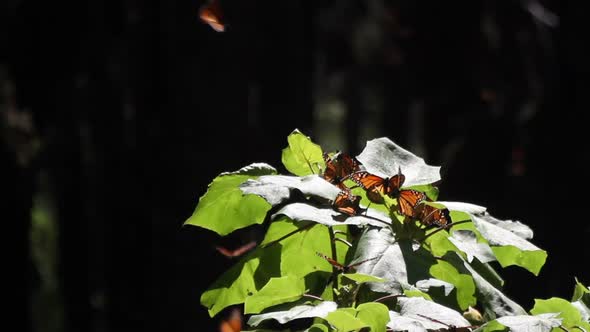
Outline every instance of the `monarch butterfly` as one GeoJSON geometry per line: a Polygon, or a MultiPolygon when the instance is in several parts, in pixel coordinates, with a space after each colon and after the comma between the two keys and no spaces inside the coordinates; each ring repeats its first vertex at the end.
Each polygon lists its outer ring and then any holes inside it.
{"type": "Polygon", "coordinates": [[[226,320],[222,321],[219,328],[219,332],[241,332],[242,328],[242,316],[239,309],[234,308],[229,316],[226,320]]]}
{"type": "Polygon", "coordinates": [[[352,216],[356,215],[360,209],[359,205],[361,198],[360,196],[353,196],[349,190],[341,190],[338,194],[333,203],[333,208],[338,211],[346,214],[352,216]]]}
{"type": "Polygon", "coordinates": [[[435,225],[439,227],[444,227],[449,224],[451,220],[449,210],[446,208],[439,208],[423,203],[421,203],[415,210],[414,218],[418,219],[422,224],[426,226],[435,225]]]}
{"type": "Polygon", "coordinates": [[[413,217],[415,207],[428,198],[424,193],[410,189],[401,189],[406,177],[401,173],[401,169],[399,169],[397,174],[389,178],[383,178],[365,171],[361,171],[351,174],[350,178],[366,190],[367,190],[367,198],[375,203],[382,204],[383,200],[382,195],[387,195],[398,199],[398,204],[400,212],[406,216],[413,217]]]}
{"type": "Polygon", "coordinates": [[[347,154],[338,152],[335,155],[331,157],[326,153],[323,154],[324,159],[326,164],[326,168],[323,175],[324,179],[329,182],[336,185],[341,188],[344,189],[343,181],[351,174],[355,172],[360,170],[360,165],[356,159],[351,157],[347,154]]]}
{"type": "Polygon", "coordinates": [[[317,252],[317,255],[323,258],[329,262],[332,266],[338,270],[343,272],[344,273],[348,273],[349,271],[366,262],[377,259],[378,258],[382,256],[378,256],[357,262],[353,264],[347,265],[343,265],[339,263],[333,259],[329,257],[324,254],[317,252]]]}
{"type": "Polygon", "coordinates": [[[219,4],[219,0],[211,0],[210,2],[203,5],[199,10],[199,18],[205,23],[209,24],[215,31],[220,32],[225,32],[225,25],[223,21],[223,17],[220,5],[219,4]]]}
{"type": "Polygon", "coordinates": [[[241,246],[234,250],[230,250],[226,248],[218,246],[215,247],[221,254],[227,257],[231,258],[240,256],[251,249],[256,246],[256,241],[252,241],[242,246],[241,246]]]}

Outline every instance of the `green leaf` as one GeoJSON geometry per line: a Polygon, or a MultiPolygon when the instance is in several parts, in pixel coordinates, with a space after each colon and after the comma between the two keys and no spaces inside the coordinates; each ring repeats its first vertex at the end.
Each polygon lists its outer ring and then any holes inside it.
{"type": "Polygon", "coordinates": [[[563,319],[562,325],[569,329],[576,326],[580,326],[590,332],[590,324],[582,320],[582,316],[576,307],[566,300],[554,297],[546,300],[535,299],[535,304],[531,312],[532,314],[537,315],[547,313],[559,313],[558,317],[563,319]]]}
{"type": "Polygon", "coordinates": [[[211,285],[201,296],[201,304],[207,307],[211,318],[228,306],[237,304],[244,303],[248,297],[257,293],[259,289],[263,287],[270,278],[280,276],[278,269],[281,249],[278,245],[267,248],[259,248],[245,256],[236,264],[228,270],[211,285]]]}
{"type": "Polygon", "coordinates": [[[512,265],[516,265],[526,269],[535,275],[538,275],[547,258],[547,253],[543,250],[535,250],[529,251],[523,250],[511,245],[505,246],[492,246],[491,248],[498,261],[503,268],[512,265]]]}
{"type": "Polygon", "coordinates": [[[270,210],[271,206],[263,199],[254,195],[244,195],[238,186],[249,179],[257,178],[260,175],[276,173],[275,169],[265,164],[253,164],[235,172],[229,173],[223,173],[216,177],[209,186],[208,190],[199,200],[199,202],[192,216],[186,220],[185,225],[192,225],[202,227],[213,231],[221,235],[226,235],[238,229],[263,222],[267,212],[270,210]]]}
{"type": "Polygon", "coordinates": [[[421,291],[417,289],[412,289],[414,290],[404,290],[404,295],[407,297],[420,297],[430,301],[432,301],[432,299],[428,294],[421,291]]]}
{"type": "Polygon", "coordinates": [[[275,220],[271,223],[267,231],[263,240],[259,245],[263,247],[267,245],[272,242],[276,241],[283,237],[295,232],[301,228],[306,227],[303,223],[295,223],[286,217],[282,217],[275,220]]]}
{"type": "Polygon", "coordinates": [[[322,151],[320,146],[312,142],[310,138],[306,136],[296,129],[288,137],[288,142],[289,146],[282,151],[282,162],[286,169],[293,174],[299,176],[303,176],[313,174],[319,174],[325,167],[325,162],[323,158],[322,151]]]}
{"type": "Polygon", "coordinates": [[[451,264],[445,261],[440,260],[430,268],[431,275],[436,278],[450,283],[454,285],[457,292],[457,302],[462,310],[466,309],[470,306],[474,306],[476,302],[475,293],[475,285],[472,277],[465,274],[460,274],[458,270],[451,264]]]}
{"type": "Polygon", "coordinates": [[[581,299],[587,306],[590,306],[590,290],[585,286],[576,279],[575,278],[576,284],[574,289],[574,293],[572,299],[572,303],[581,299]]]}
{"type": "Polygon", "coordinates": [[[389,310],[386,305],[381,303],[371,302],[361,304],[356,308],[357,312],[356,317],[362,321],[370,326],[372,332],[385,332],[386,328],[386,325],[389,321],[389,310]]]}
{"type": "Polygon", "coordinates": [[[355,331],[359,330],[363,328],[369,327],[369,325],[360,319],[355,317],[356,310],[352,308],[341,308],[337,310],[329,313],[324,319],[339,332],[355,331]]]}
{"type": "Polygon", "coordinates": [[[358,284],[360,284],[368,282],[383,282],[387,280],[373,276],[359,273],[350,273],[348,274],[342,274],[342,276],[353,281],[358,284]]]}
{"type": "Polygon", "coordinates": [[[416,185],[408,187],[404,187],[407,189],[411,189],[422,192],[432,201],[436,201],[437,200],[439,195],[439,188],[431,184],[425,184],[423,185],[416,185]]]}
{"type": "Polygon", "coordinates": [[[305,292],[304,279],[292,276],[285,276],[278,278],[271,278],[267,284],[255,294],[247,298],[245,302],[244,313],[246,314],[259,313],[266,308],[283,303],[292,302],[302,297],[305,292]]]}
{"type": "MultiPolygon", "coordinates": [[[[318,224],[306,230],[281,241],[282,247],[280,267],[282,276],[291,275],[301,277],[317,271],[332,272],[332,266],[324,259],[316,254],[319,252],[331,256],[330,236],[328,227],[318,224]]],[[[339,241],[336,243],[337,261],[344,262],[349,247],[339,241]]]]}

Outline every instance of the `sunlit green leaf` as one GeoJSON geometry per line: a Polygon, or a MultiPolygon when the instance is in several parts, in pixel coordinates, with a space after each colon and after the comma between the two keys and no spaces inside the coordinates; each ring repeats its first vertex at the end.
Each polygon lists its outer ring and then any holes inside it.
{"type": "Polygon", "coordinates": [[[267,212],[272,207],[263,199],[254,195],[244,195],[238,186],[249,179],[252,179],[265,174],[273,174],[277,171],[270,166],[265,164],[253,164],[235,172],[229,173],[223,173],[214,179],[210,185],[207,192],[201,197],[197,206],[191,217],[186,220],[185,225],[192,225],[202,227],[213,231],[221,235],[226,235],[238,229],[263,222],[267,212]]]}
{"type": "Polygon", "coordinates": [[[326,321],[338,331],[355,331],[359,330],[363,328],[369,327],[369,325],[360,319],[355,317],[356,311],[352,308],[340,308],[337,310],[329,313],[325,318],[326,321]]]}
{"type": "Polygon", "coordinates": [[[507,246],[492,246],[491,248],[500,264],[504,267],[515,265],[522,267],[526,269],[535,275],[538,275],[547,258],[547,252],[543,250],[524,251],[514,246],[509,245],[507,246]]]}
{"type": "Polygon", "coordinates": [[[384,304],[375,302],[371,302],[367,303],[364,303],[357,306],[356,311],[357,311],[356,318],[369,325],[371,329],[371,332],[385,332],[386,328],[386,324],[389,322],[389,309],[384,304]]]}
{"type": "Polygon", "coordinates": [[[454,266],[445,261],[441,260],[430,268],[430,273],[436,278],[450,283],[454,285],[457,291],[457,302],[462,310],[464,310],[471,306],[475,305],[476,301],[475,294],[475,285],[471,276],[465,274],[461,274],[454,266]]]}
{"type": "Polygon", "coordinates": [[[404,290],[404,295],[407,297],[421,297],[427,300],[432,301],[432,298],[426,293],[416,289],[412,289],[414,290],[404,290]]]}
{"type": "Polygon", "coordinates": [[[272,277],[277,277],[281,274],[278,270],[281,249],[279,245],[268,248],[259,248],[245,256],[236,264],[216,280],[201,296],[201,304],[208,308],[210,316],[213,316],[228,306],[245,302],[248,297],[253,295],[259,291],[267,282],[272,277]]]}
{"type": "Polygon", "coordinates": [[[353,281],[358,284],[369,282],[384,282],[385,280],[381,278],[376,277],[359,273],[349,273],[347,274],[343,274],[342,276],[353,281]]]}
{"type": "Polygon", "coordinates": [[[321,170],[325,169],[325,162],[323,158],[322,151],[320,146],[312,142],[310,138],[306,136],[298,130],[294,130],[288,137],[288,147],[282,150],[282,162],[286,169],[293,174],[299,176],[303,176],[313,174],[319,174],[321,170]]]}
{"type": "Polygon", "coordinates": [[[587,322],[582,320],[581,314],[576,307],[566,300],[554,297],[546,300],[535,299],[535,304],[531,312],[532,314],[537,315],[547,313],[558,313],[558,317],[563,319],[562,324],[567,328],[571,328],[575,326],[580,326],[590,332],[590,324],[587,322]]]}
{"type": "Polygon", "coordinates": [[[258,313],[267,308],[278,304],[295,301],[300,298],[305,292],[304,279],[297,277],[288,275],[280,278],[271,278],[265,286],[256,293],[248,297],[245,302],[244,313],[247,314],[258,313]]]}

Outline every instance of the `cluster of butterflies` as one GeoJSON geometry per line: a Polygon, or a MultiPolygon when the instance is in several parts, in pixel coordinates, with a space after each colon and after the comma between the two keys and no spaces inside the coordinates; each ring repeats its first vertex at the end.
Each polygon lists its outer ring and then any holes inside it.
{"type": "Polygon", "coordinates": [[[401,215],[420,221],[424,226],[446,227],[451,221],[448,209],[435,207],[424,202],[430,201],[425,193],[415,190],[402,188],[405,178],[400,168],[397,175],[387,178],[383,178],[365,171],[359,161],[345,153],[339,152],[331,156],[324,152],[326,167],[323,173],[323,179],[337,186],[341,190],[333,202],[333,208],[342,213],[352,216],[361,214],[364,210],[359,207],[361,197],[352,194],[351,189],[346,186],[344,182],[349,179],[365,190],[368,198],[371,202],[378,204],[384,204],[384,195],[398,200],[399,211],[401,215]]]}

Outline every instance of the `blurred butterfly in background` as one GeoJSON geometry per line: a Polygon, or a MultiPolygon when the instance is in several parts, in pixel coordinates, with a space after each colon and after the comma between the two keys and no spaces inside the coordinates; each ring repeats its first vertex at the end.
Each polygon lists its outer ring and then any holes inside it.
{"type": "Polygon", "coordinates": [[[215,247],[217,251],[218,251],[223,255],[229,258],[232,258],[237,257],[242,255],[256,246],[256,242],[255,241],[251,241],[251,242],[241,246],[236,249],[232,250],[223,247],[217,246],[215,247]]]}
{"type": "Polygon", "coordinates": [[[346,266],[339,263],[333,259],[329,257],[324,254],[317,252],[317,255],[323,258],[335,268],[338,270],[344,272],[342,273],[347,273],[354,269],[358,266],[364,263],[378,258],[382,256],[378,256],[357,262],[353,264],[347,265],[346,266]]]}
{"type": "Polygon", "coordinates": [[[425,203],[423,203],[416,207],[415,212],[414,218],[419,220],[423,225],[428,226],[434,225],[440,227],[445,227],[451,223],[450,211],[446,208],[438,208],[425,203]]]}
{"type": "Polygon", "coordinates": [[[242,316],[240,310],[236,308],[234,308],[227,319],[222,321],[219,328],[219,332],[241,332],[242,328],[242,316]]]}
{"type": "Polygon", "coordinates": [[[360,165],[358,161],[354,158],[345,153],[338,152],[331,157],[326,153],[323,154],[323,157],[326,164],[326,168],[322,177],[327,181],[343,189],[345,188],[343,181],[351,174],[360,170],[360,165]]]}
{"type": "Polygon", "coordinates": [[[382,195],[386,195],[397,199],[400,212],[406,216],[413,217],[415,207],[428,198],[424,193],[410,189],[401,189],[402,186],[405,180],[405,176],[401,173],[401,167],[397,174],[389,178],[383,178],[365,171],[361,171],[351,174],[350,178],[367,191],[367,198],[371,201],[378,204],[383,204],[384,202],[382,195]]]}
{"type": "Polygon", "coordinates": [[[349,190],[343,190],[339,192],[332,205],[334,209],[342,213],[352,216],[357,215],[360,210],[359,204],[362,197],[353,195],[349,190]]]}
{"type": "Polygon", "coordinates": [[[219,2],[219,0],[210,0],[209,2],[201,6],[199,10],[199,18],[205,23],[209,24],[215,31],[220,32],[225,32],[226,25],[223,20],[223,16],[219,2]]]}

